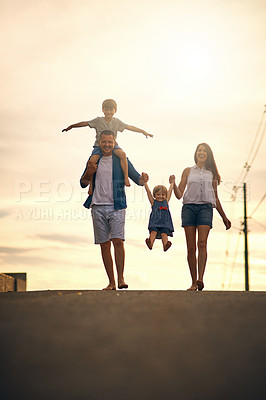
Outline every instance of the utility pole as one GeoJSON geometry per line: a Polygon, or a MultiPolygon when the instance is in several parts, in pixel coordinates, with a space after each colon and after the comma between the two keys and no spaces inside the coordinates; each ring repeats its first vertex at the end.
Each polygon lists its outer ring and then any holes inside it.
{"type": "Polygon", "coordinates": [[[245,251],[244,249],[245,261],[245,290],[248,291],[249,291],[249,271],[248,252],[248,235],[247,216],[247,209],[246,190],[246,183],[243,184],[244,202],[244,230],[243,228],[244,235],[245,251]]]}

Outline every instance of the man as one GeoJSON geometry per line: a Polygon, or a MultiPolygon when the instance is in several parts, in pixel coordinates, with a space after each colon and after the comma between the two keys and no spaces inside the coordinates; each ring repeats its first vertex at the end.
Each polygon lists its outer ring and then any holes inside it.
{"type": "MultiPolygon", "coordinates": [[[[93,194],[89,196],[84,205],[87,209],[92,205],[92,215],[94,231],[95,244],[100,244],[102,257],[106,272],[109,280],[109,285],[103,290],[116,290],[116,285],[113,268],[113,261],[111,253],[111,242],[113,243],[117,273],[118,287],[120,289],[129,288],[124,279],[124,269],[125,255],[124,244],[125,210],[127,206],[126,201],[124,175],[120,163],[120,159],[113,154],[115,143],[114,135],[112,131],[107,130],[100,133],[99,144],[102,154],[97,166],[88,162],[85,171],[80,180],[80,183],[83,188],[88,186],[91,177],[95,171],[93,189],[93,194]]],[[[141,185],[148,181],[148,175],[145,173],[139,174],[128,159],[128,170],[129,176],[136,184],[141,185]]]]}

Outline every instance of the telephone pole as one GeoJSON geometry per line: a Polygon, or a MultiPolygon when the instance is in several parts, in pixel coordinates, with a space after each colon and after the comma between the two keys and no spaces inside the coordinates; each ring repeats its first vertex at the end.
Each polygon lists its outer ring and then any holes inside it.
{"type": "Polygon", "coordinates": [[[248,251],[248,235],[247,216],[247,209],[246,190],[246,183],[243,184],[244,202],[244,230],[243,228],[244,236],[244,241],[245,247],[244,251],[245,261],[245,290],[248,291],[249,291],[249,270],[248,251]]]}

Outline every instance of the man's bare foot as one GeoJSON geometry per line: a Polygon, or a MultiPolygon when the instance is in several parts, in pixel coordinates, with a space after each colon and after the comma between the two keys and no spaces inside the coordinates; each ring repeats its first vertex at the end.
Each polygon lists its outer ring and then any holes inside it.
{"type": "Polygon", "coordinates": [[[187,289],[187,291],[197,291],[198,286],[196,285],[198,284],[192,284],[190,288],[187,289]]]}
{"type": "Polygon", "coordinates": [[[128,178],[125,178],[125,186],[130,187],[131,186],[130,182],[128,178]]]}
{"type": "Polygon", "coordinates": [[[110,284],[105,288],[102,289],[104,290],[116,290],[116,286],[111,284],[110,284]]]}

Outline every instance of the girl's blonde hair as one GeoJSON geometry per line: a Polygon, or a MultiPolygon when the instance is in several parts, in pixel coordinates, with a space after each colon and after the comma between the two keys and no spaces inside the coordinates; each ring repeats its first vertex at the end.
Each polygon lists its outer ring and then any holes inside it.
{"type": "Polygon", "coordinates": [[[157,192],[161,191],[165,193],[167,196],[167,188],[165,186],[161,185],[158,185],[154,187],[153,192],[153,196],[154,198],[157,192]]]}

